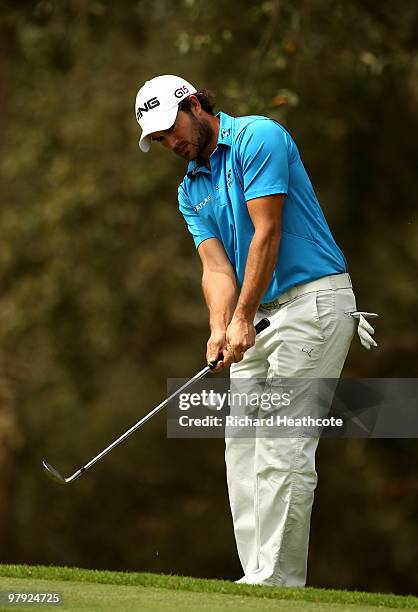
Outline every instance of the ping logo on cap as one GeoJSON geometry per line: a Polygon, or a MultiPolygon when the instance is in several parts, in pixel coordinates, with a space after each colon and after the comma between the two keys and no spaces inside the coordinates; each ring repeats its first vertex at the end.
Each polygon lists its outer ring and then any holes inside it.
{"type": "Polygon", "coordinates": [[[152,97],[147,101],[145,103],[143,107],[142,107],[138,105],[137,112],[137,119],[138,121],[142,117],[144,112],[148,112],[150,110],[159,106],[160,102],[156,97],[152,97]]]}

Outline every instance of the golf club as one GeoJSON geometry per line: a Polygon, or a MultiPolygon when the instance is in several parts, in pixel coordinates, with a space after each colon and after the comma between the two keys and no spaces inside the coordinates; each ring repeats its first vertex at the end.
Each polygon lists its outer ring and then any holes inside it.
{"type": "MultiPolygon", "coordinates": [[[[216,365],[222,358],[221,354],[215,361],[206,366],[188,381],[157,406],[95,457],[69,477],[65,478],[52,466],[44,460],[42,463],[47,475],[55,481],[61,484],[67,484],[79,478],[82,474],[96,463],[114,448],[149,420],[167,405],[170,401],[184,390],[203,377],[217,366],[216,365]]],[[[270,321],[265,317],[259,321],[255,327],[256,334],[260,333],[270,325],[270,321]]]]}

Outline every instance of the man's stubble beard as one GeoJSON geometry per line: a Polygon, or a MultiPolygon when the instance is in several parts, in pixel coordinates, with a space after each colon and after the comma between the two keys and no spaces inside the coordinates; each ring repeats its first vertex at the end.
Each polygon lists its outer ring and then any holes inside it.
{"type": "Polygon", "coordinates": [[[203,158],[203,154],[208,147],[213,137],[213,130],[210,124],[207,120],[203,119],[200,120],[193,116],[192,117],[192,122],[195,129],[195,134],[192,141],[188,141],[196,151],[192,152],[190,156],[182,156],[186,159],[189,159],[189,161],[194,161],[200,158],[203,158]]]}
{"type": "Polygon", "coordinates": [[[197,145],[197,154],[195,159],[203,156],[203,154],[208,147],[213,137],[213,130],[210,124],[207,120],[203,119],[200,121],[195,118],[195,122],[197,123],[197,132],[198,136],[197,145]]]}

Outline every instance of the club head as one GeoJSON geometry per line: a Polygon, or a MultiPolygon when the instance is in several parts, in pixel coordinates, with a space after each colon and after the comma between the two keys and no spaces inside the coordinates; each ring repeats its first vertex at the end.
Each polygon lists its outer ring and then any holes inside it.
{"type": "Polygon", "coordinates": [[[49,477],[60,484],[67,484],[67,480],[53,467],[45,461],[42,462],[44,469],[49,477]]]}

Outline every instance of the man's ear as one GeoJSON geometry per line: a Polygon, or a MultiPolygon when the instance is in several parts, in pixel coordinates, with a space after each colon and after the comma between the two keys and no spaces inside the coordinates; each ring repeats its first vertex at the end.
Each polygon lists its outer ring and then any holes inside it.
{"type": "Polygon", "coordinates": [[[193,94],[192,93],[189,97],[190,108],[193,113],[195,116],[199,116],[202,112],[202,108],[199,99],[193,94]]]}

